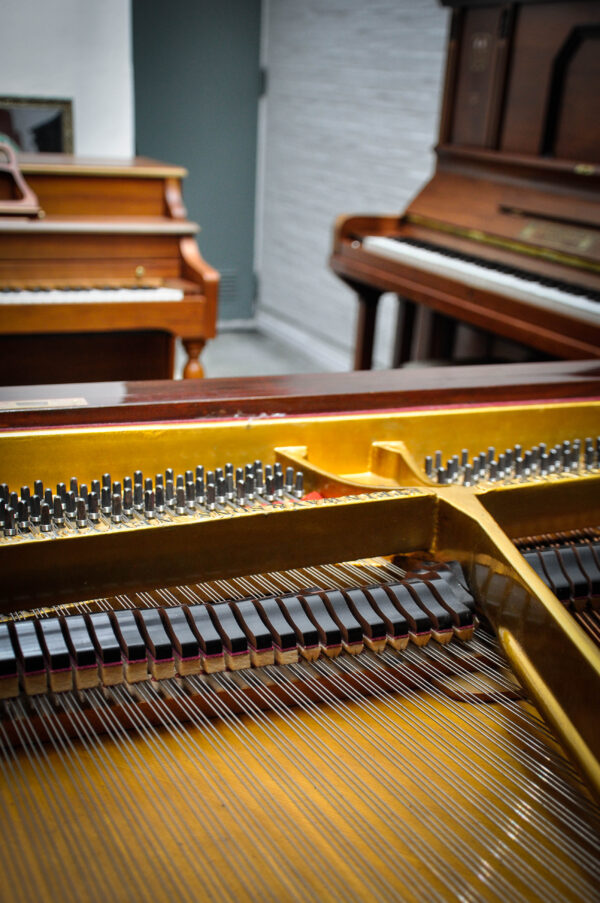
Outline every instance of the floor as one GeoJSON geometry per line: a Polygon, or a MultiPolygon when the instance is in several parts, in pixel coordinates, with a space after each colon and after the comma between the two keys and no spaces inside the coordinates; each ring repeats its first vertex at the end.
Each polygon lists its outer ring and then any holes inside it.
{"type": "MultiPolygon", "coordinates": [[[[253,330],[223,331],[213,340],[208,343],[202,357],[206,377],[230,377],[295,373],[314,373],[322,370],[318,363],[300,349],[253,330]]],[[[181,374],[184,358],[182,349],[178,346],[177,355],[176,373],[181,374]]]]}

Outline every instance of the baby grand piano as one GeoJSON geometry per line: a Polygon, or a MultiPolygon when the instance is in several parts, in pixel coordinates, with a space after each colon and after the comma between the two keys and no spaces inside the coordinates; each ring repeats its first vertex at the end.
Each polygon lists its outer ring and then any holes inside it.
{"type": "Polygon", "coordinates": [[[536,0],[502,3],[491,0],[440,0],[452,13],[435,175],[401,215],[341,216],[336,223],[331,261],[334,272],[358,293],[359,307],[355,369],[370,368],[378,300],[382,292],[394,292],[402,299],[393,366],[408,361],[420,338],[412,335],[418,320],[431,319],[429,356],[451,357],[454,327],[458,321],[518,342],[545,355],[572,359],[600,357],[600,121],[596,113],[600,87],[600,3],[587,0],[552,2],[536,0]]]}
{"type": "Polygon", "coordinates": [[[181,180],[186,174],[185,169],[141,158],[130,161],[87,160],[60,154],[19,155],[18,164],[12,149],[0,144],[0,383],[6,385],[173,377],[175,338],[181,338],[188,357],[183,375],[188,378],[204,376],[199,356],[207,340],[215,335],[219,274],[202,259],[195,240],[198,226],[188,220],[181,196],[181,180]]]}

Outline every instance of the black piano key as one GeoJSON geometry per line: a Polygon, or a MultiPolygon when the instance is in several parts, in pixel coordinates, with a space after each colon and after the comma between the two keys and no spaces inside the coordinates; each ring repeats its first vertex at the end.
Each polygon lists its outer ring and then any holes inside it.
{"type": "Polygon", "coordinates": [[[88,615],[88,626],[91,637],[95,647],[98,658],[103,665],[109,665],[121,663],[121,648],[118,640],[115,634],[109,614],[106,612],[96,612],[88,615]]]}
{"type": "Polygon", "coordinates": [[[17,657],[22,669],[25,674],[32,674],[39,673],[45,670],[45,665],[43,652],[37,634],[34,620],[27,620],[25,621],[19,621],[14,623],[15,646],[17,657]]]}
{"type": "Polygon", "coordinates": [[[327,590],[322,593],[322,597],[325,603],[327,609],[335,622],[340,628],[344,643],[351,645],[363,643],[363,628],[351,610],[346,599],[340,590],[327,590]]]}
{"type": "Polygon", "coordinates": [[[7,623],[0,623],[0,678],[13,677],[17,674],[17,656],[13,644],[8,625],[7,623]]]}
{"type": "Polygon", "coordinates": [[[572,593],[570,583],[562,569],[554,549],[539,549],[538,554],[547,577],[547,583],[560,601],[567,602],[571,599],[572,593]]]}
{"type": "Polygon", "coordinates": [[[255,650],[259,651],[271,649],[273,645],[273,638],[269,628],[263,621],[255,603],[251,600],[244,600],[240,602],[235,601],[230,603],[230,607],[236,616],[250,644],[255,650]]]}
{"type": "Polygon", "coordinates": [[[65,633],[70,650],[76,667],[82,668],[92,666],[96,664],[96,655],[93,643],[89,633],[85,619],[83,615],[72,615],[64,618],[65,633]]]}
{"type": "Polygon", "coordinates": [[[164,607],[163,614],[166,628],[173,644],[175,650],[181,659],[188,659],[197,658],[200,653],[200,645],[189,624],[183,607],[164,607]]]}
{"type": "Polygon", "coordinates": [[[240,626],[237,621],[232,610],[227,603],[222,603],[215,605],[208,605],[206,606],[213,619],[216,629],[220,635],[226,649],[232,654],[242,654],[248,652],[248,641],[245,633],[240,626]]]}
{"type": "Polygon", "coordinates": [[[341,645],[342,641],[342,636],[340,628],[333,620],[327,609],[323,600],[317,593],[311,593],[299,596],[304,606],[306,612],[317,628],[321,644],[327,648],[341,645]]]}
{"type": "MultiPolygon", "coordinates": [[[[385,639],[387,632],[387,627],[381,614],[377,612],[361,588],[356,588],[343,591],[349,604],[350,609],[360,624],[364,635],[372,639],[385,639]]],[[[392,608],[388,598],[387,603],[392,608]]]]}
{"type": "Polygon", "coordinates": [[[589,597],[591,589],[589,581],[581,568],[577,557],[573,548],[569,546],[564,546],[554,550],[564,573],[571,584],[573,600],[584,601],[589,597]]]}
{"type": "Polygon", "coordinates": [[[581,567],[590,584],[592,597],[600,595],[600,568],[595,559],[590,545],[586,543],[578,543],[573,545],[573,549],[577,557],[581,567]]]}
{"type": "MultiPolygon", "coordinates": [[[[428,614],[417,604],[405,585],[400,583],[385,585],[384,589],[400,612],[406,619],[408,623],[410,632],[418,635],[431,633],[432,621],[428,614]]],[[[371,588],[368,592],[372,593],[371,588]]]]}
{"type": "Polygon", "coordinates": [[[256,600],[256,607],[265,623],[269,628],[272,638],[273,643],[281,650],[288,650],[297,648],[297,640],[295,632],[284,616],[275,598],[271,597],[272,598],[256,600]]]}
{"type": "Polygon", "coordinates": [[[120,610],[112,613],[112,621],[116,636],[119,641],[124,658],[130,663],[139,662],[147,660],[147,652],[145,643],[142,637],[133,611],[129,610],[120,610]]]}
{"type": "Polygon", "coordinates": [[[284,615],[294,630],[299,644],[306,648],[313,648],[319,645],[319,634],[313,622],[308,618],[299,598],[296,596],[280,597],[277,601],[284,615]]]}
{"type": "Polygon", "coordinates": [[[437,601],[448,611],[455,627],[466,627],[473,626],[473,614],[454,594],[452,586],[440,577],[437,578],[433,576],[423,581],[432,592],[437,601]]]}
{"type": "Polygon", "coordinates": [[[203,604],[189,606],[187,610],[193,631],[198,638],[200,643],[200,647],[204,655],[209,657],[216,656],[221,656],[223,653],[223,642],[210,616],[206,606],[203,604]]]}
{"type": "Polygon", "coordinates": [[[46,662],[49,670],[54,671],[65,670],[71,668],[71,657],[69,651],[62,629],[61,621],[57,618],[43,618],[38,621],[38,628],[41,639],[41,645],[45,647],[46,657],[46,662]]]}
{"type": "Polygon", "coordinates": [[[453,618],[449,611],[444,608],[435,597],[431,589],[422,581],[415,579],[411,579],[404,582],[407,588],[417,603],[429,617],[435,630],[450,630],[453,625],[453,618]]]}
{"type": "Polygon", "coordinates": [[[171,642],[167,634],[160,614],[160,610],[156,609],[143,609],[136,612],[140,623],[142,636],[145,638],[147,647],[152,657],[157,661],[168,661],[173,659],[173,651],[171,642]]]}

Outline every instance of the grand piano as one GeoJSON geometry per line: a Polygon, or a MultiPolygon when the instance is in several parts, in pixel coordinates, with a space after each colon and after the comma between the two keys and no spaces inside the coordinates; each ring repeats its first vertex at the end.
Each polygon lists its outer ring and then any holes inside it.
{"type": "Polygon", "coordinates": [[[539,357],[590,358],[600,357],[600,123],[594,113],[600,93],[600,4],[586,0],[555,2],[535,0],[507,3],[490,0],[440,0],[452,10],[435,174],[402,214],[340,216],[336,223],[330,264],[336,274],[357,292],[359,304],[355,369],[370,369],[378,302],[382,292],[395,292],[401,300],[393,366],[399,366],[415,356],[451,358],[458,321],[527,346],[539,357]]]}
{"type": "Polygon", "coordinates": [[[172,378],[176,338],[182,339],[187,356],[183,377],[192,378],[204,376],[199,357],[207,340],[215,336],[219,274],[201,257],[195,237],[200,228],[188,219],[180,192],[186,170],[140,157],[132,161],[92,160],[57,154],[16,154],[7,144],[0,145],[0,380],[3,385],[70,382],[74,380],[141,379],[172,378]]]}

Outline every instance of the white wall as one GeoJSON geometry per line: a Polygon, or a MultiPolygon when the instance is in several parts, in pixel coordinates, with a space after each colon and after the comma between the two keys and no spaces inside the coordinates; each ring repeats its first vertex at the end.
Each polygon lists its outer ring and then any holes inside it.
{"type": "MultiPolygon", "coordinates": [[[[431,148],[436,141],[445,52],[448,12],[430,0],[264,0],[262,59],[268,70],[268,89],[261,113],[258,186],[257,267],[260,279],[259,318],[267,327],[296,339],[308,348],[320,346],[324,366],[338,369],[350,366],[357,306],[351,291],[329,271],[327,264],[334,218],[338,213],[401,211],[428,177],[434,163],[431,148]]],[[[387,295],[380,313],[376,353],[380,365],[390,361],[395,300],[387,295]]]]}
{"type": "Polygon", "coordinates": [[[130,157],[134,150],[133,80],[131,53],[131,21],[129,0],[0,0],[0,95],[16,96],[72,98],[73,108],[75,153],[85,156],[130,157]]]}

